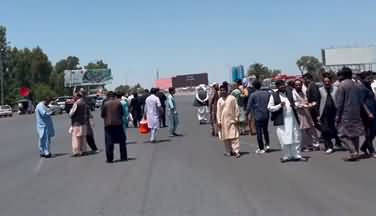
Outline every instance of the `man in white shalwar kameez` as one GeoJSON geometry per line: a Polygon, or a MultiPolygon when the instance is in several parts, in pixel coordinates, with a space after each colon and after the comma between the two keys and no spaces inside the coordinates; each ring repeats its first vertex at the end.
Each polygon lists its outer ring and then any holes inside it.
{"type": "Polygon", "coordinates": [[[305,160],[298,152],[297,147],[300,143],[301,139],[301,132],[299,128],[299,120],[296,113],[292,96],[292,92],[286,90],[285,81],[277,81],[276,84],[278,91],[273,94],[270,98],[268,105],[268,110],[272,112],[272,122],[273,120],[276,127],[277,136],[282,148],[283,154],[280,162],[294,161],[305,160]]]}
{"type": "Polygon", "coordinates": [[[157,89],[153,88],[150,93],[152,94],[146,99],[145,104],[145,113],[146,119],[148,122],[148,126],[151,130],[151,133],[150,142],[155,143],[156,139],[157,131],[160,126],[160,120],[159,120],[162,107],[160,100],[156,95],[157,91],[157,89]]]}

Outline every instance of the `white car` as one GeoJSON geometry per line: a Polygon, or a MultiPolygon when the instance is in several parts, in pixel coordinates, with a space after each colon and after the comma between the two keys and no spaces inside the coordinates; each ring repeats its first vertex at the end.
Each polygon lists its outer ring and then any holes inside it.
{"type": "Polygon", "coordinates": [[[52,115],[61,114],[63,113],[64,109],[62,108],[61,107],[57,102],[53,101],[54,102],[51,102],[48,106],[51,111],[52,111],[52,115]]]}
{"type": "Polygon", "coordinates": [[[12,108],[8,105],[0,105],[0,117],[12,117],[13,115],[12,108]]]}

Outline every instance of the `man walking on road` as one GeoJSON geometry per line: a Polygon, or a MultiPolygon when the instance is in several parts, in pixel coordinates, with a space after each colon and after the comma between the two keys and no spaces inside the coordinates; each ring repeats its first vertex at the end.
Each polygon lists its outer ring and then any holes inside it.
{"type": "Polygon", "coordinates": [[[120,99],[122,95],[118,94],[116,99],[113,92],[109,92],[107,96],[108,100],[104,105],[101,112],[101,116],[104,120],[105,128],[105,135],[106,157],[106,163],[112,163],[114,158],[113,154],[114,148],[114,143],[119,143],[120,151],[120,161],[127,161],[127,156],[126,137],[123,126],[123,108],[121,104],[120,99]]]}
{"type": "Polygon", "coordinates": [[[319,118],[321,130],[321,135],[325,145],[325,154],[329,154],[333,153],[334,149],[334,145],[333,144],[332,139],[335,139],[337,147],[341,147],[341,142],[339,139],[337,131],[335,124],[336,108],[334,100],[337,91],[337,87],[333,85],[332,76],[328,73],[323,73],[323,82],[324,86],[319,89],[321,97],[319,109],[319,118]]]}
{"type": "Polygon", "coordinates": [[[225,148],[225,156],[229,157],[233,155],[237,158],[241,157],[240,152],[240,144],[239,135],[240,137],[239,124],[240,111],[235,96],[229,95],[228,90],[226,86],[222,85],[220,88],[220,94],[221,98],[218,100],[217,107],[217,119],[219,130],[219,138],[224,142],[225,148]]]}
{"type": "Polygon", "coordinates": [[[281,160],[282,163],[290,161],[294,161],[305,160],[298,152],[297,146],[300,144],[301,138],[301,134],[299,128],[299,119],[295,107],[292,92],[290,91],[286,91],[285,81],[278,80],[275,85],[279,90],[271,95],[268,105],[268,110],[272,112],[272,116],[271,119],[276,127],[276,131],[278,139],[282,147],[283,153],[281,160]]]}
{"type": "Polygon", "coordinates": [[[257,140],[259,148],[256,152],[258,154],[263,154],[270,149],[270,142],[268,129],[269,117],[269,112],[267,108],[270,96],[269,92],[260,90],[261,88],[261,83],[257,80],[253,82],[253,86],[256,90],[250,97],[248,101],[247,110],[247,117],[251,113],[255,118],[256,132],[257,136],[257,140]],[[264,143],[263,136],[265,140],[264,143]]]}
{"type": "Polygon", "coordinates": [[[151,133],[150,142],[155,143],[156,139],[157,131],[160,126],[160,115],[162,107],[161,103],[159,99],[156,95],[157,94],[157,90],[156,88],[152,88],[150,92],[151,95],[146,99],[145,104],[145,116],[148,122],[148,126],[151,130],[151,133]]]}
{"type": "Polygon", "coordinates": [[[210,100],[209,108],[210,112],[211,128],[211,132],[212,136],[218,136],[218,132],[217,119],[217,103],[219,99],[219,86],[216,82],[212,87],[211,92],[212,90],[212,94],[210,100]]]}
{"type": "Polygon", "coordinates": [[[176,103],[174,95],[175,95],[175,89],[176,88],[172,87],[170,88],[169,89],[169,94],[167,97],[167,105],[169,121],[169,127],[170,137],[177,136],[179,136],[180,135],[176,133],[176,131],[178,124],[179,123],[177,110],[176,103]]]}
{"type": "Polygon", "coordinates": [[[52,118],[51,119],[52,112],[48,109],[48,105],[51,101],[51,97],[46,97],[44,100],[39,103],[36,107],[35,114],[36,112],[36,125],[39,141],[39,145],[40,157],[50,158],[51,157],[50,146],[51,142],[51,138],[55,136],[55,133],[52,118]]]}
{"type": "Polygon", "coordinates": [[[336,123],[338,131],[339,136],[345,146],[346,146],[350,153],[349,157],[344,159],[346,161],[355,161],[359,159],[359,137],[364,135],[364,127],[361,118],[361,110],[364,104],[361,98],[361,94],[359,86],[352,79],[352,70],[349,68],[343,68],[339,75],[339,79],[343,81],[339,85],[336,95],[335,103],[337,108],[336,123]]]}

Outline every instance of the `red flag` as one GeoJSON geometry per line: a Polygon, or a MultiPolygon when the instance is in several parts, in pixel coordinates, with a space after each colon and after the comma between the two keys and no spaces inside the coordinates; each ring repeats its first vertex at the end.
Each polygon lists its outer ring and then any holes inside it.
{"type": "Polygon", "coordinates": [[[26,97],[30,95],[29,94],[31,93],[31,90],[28,88],[26,87],[22,87],[19,89],[19,93],[22,97],[26,97]]]}

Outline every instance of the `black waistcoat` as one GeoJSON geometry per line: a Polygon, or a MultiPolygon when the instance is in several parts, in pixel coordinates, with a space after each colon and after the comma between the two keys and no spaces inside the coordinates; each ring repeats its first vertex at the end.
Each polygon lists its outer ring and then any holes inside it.
{"type": "MultiPolygon", "coordinates": [[[[274,126],[279,126],[284,125],[284,121],[283,108],[282,108],[275,112],[272,112],[271,119],[274,123],[274,126]]],[[[296,110],[295,105],[292,94],[292,91],[286,91],[286,94],[287,98],[289,101],[292,108],[293,112],[298,124],[300,124],[299,118],[296,110]]],[[[279,105],[281,102],[280,96],[278,91],[272,94],[274,101],[274,105],[279,105]]]]}

